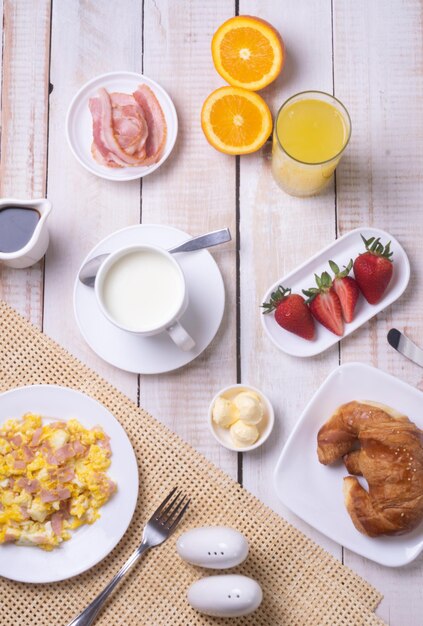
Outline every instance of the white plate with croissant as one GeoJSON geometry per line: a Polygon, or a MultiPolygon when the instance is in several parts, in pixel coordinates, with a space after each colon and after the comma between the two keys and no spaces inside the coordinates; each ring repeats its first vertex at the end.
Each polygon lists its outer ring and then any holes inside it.
{"type": "Polygon", "coordinates": [[[277,493],[282,502],[297,515],[328,537],[349,549],[382,565],[393,567],[402,566],[414,560],[423,550],[423,393],[378,369],[358,363],[350,363],[339,367],[329,376],[307,405],[285,446],[275,469],[274,480],[277,493]]]}

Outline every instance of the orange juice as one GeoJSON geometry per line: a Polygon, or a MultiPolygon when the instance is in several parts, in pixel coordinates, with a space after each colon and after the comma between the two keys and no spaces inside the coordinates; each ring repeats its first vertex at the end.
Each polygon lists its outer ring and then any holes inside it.
{"type": "Polygon", "coordinates": [[[341,103],[331,96],[320,92],[305,92],[290,99],[281,107],[275,124],[273,145],[272,168],[275,179],[284,190],[293,195],[302,196],[313,195],[320,192],[327,184],[349,140],[351,126],[348,113],[341,103]]]}

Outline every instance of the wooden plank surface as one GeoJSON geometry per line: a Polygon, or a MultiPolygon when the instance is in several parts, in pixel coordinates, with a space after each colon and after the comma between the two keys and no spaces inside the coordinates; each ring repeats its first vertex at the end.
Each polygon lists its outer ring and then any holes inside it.
{"type": "MultiPolygon", "coordinates": [[[[206,141],[200,126],[200,113],[202,104],[207,95],[223,82],[213,68],[209,45],[215,27],[233,14],[233,4],[226,0],[210,3],[180,1],[176,13],[174,6],[166,0],[147,0],[144,7],[144,73],[158,81],[171,94],[178,112],[179,134],[174,154],[160,171],[142,182],[142,222],[170,224],[194,235],[224,227],[230,227],[234,240],[236,236],[235,215],[235,159],[216,152],[206,141]]],[[[143,377],[141,381],[141,399],[142,405],[235,478],[237,477],[237,456],[212,442],[206,419],[211,398],[221,388],[236,382],[236,263],[234,242],[212,252],[224,276],[226,299],[225,315],[221,328],[209,348],[191,365],[168,375],[143,377]]]]}
{"type": "MultiPolygon", "coordinates": [[[[0,164],[0,197],[10,197],[20,199],[40,198],[46,195],[47,137],[50,29],[50,0],[23,0],[19,2],[12,0],[3,0],[3,56],[0,164]]],[[[43,261],[26,270],[16,270],[0,267],[0,296],[41,327],[43,312],[43,261]]]]}
{"type": "Polygon", "coordinates": [[[42,263],[29,270],[0,270],[0,295],[57,340],[151,412],[263,500],[386,594],[378,612],[392,626],[418,626],[423,612],[423,558],[400,570],[385,569],[342,549],[290,514],[276,499],[271,476],[282,446],[306,402],[331,370],[341,362],[355,360],[372,363],[423,389],[422,370],[397,356],[385,343],[386,330],[395,324],[423,344],[423,320],[416,304],[423,295],[423,277],[415,270],[410,289],[397,305],[322,356],[300,361],[278,352],[262,333],[258,309],[267,286],[342,233],[366,223],[391,231],[404,244],[414,268],[420,267],[419,252],[423,215],[420,207],[423,155],[421,3],[417,0],[393,5],[382,0],[349,2],[345,0],[285,0],[284,4],[265,0],[218,0],[214,3],[123,0],[118,5],[95,0],[53,3],[51,22],[51,60],[49,64],[50,34],[50,2],[46,0],[0,0],[4,19],[3,43],[0,188],[1,196],[42,197],[46,192],[54,207],[50,219],[51,245],[46,258],[44,280],[42,263]],[[73,316],[72,295],[74,279],[81,260],[98,241],[112,231],[139,222],[169,224],[195,234],[228,225],[240,239],[212,252],[224,275],[227,303],[223,325],[209,348],[191,365],[170,375],[141,377],[121,372],[98,359],[80,336],[73,316]],[[287,63],[281,78],[262,92],[274,114],[285,98],[302,89],[322,89],[334,93],[348,106],[354,123],[351,145],[337,175],[336,195],[333,186],[317,198],[302,200],[286,196],[272,181],[268,163],[261,153],[236,160],[216,152],[205,141],[199,122],[201,105],[208,93],[224,83],[211,64],[210,41],[215,28],[237,11],[266,18],[280,30],[287,47],[287,63]],[[64,140],[64,122],[69,102],[81,85],[98,74],[121,69],[143,72],[167,88],[178,110],[180,130],[174,153],[162,169],[143,181],[115,184],[92,176],[75,161],[64,140]],[[238,456],[219,447],[207,432],[206,415],[209,402],[216,390],[238,379],[264,389],[276,407],[277,423],[272,441],[253,454],[238,456]],[[47,129],[49,73],[52,89],[47,129]]]}
{"type": "Polygon", "coordinates": [[[51,82],[54,87],[50,98],[49,163],[48,196],[53,205],[50,225],[51,241],[46,260],[44,330],[51,336],[125,392],[130,397],[136,400],[138,392],[138,376],[120,371],[108,365],[93,353],[80,335],[73,313],[73,285],[78,268],[92,247],[108,234],[139,221],[140,205],[140,184],[137,180],[126,183],[115,183],[93,176],[80,166],[69,150],[64,135],[64,126],[67,109],[74,94],[84,83],[100,74],[121,69],[141,71],[142,53],[142,16],[141,5],[130,0],[119,3],[119,17],[117,21],[115,3],[93,2],[57,2],[53,4],[52,28],[51,82]]]}
{"type": "MultiPolygon", "coordinates": [[[[282,192],[272,178],[269,161],[265,160],[261,152],[241,159],[240,183],[241,281],[241,361],[242,381],[256,386],[269,395],[276,412],[276,433],[264,447],[243,456],[243,481],[245,486],[311,537],[316,540],[341,559],[342,547],[324,537],[291,513],[276,499],[272,483],[272,474],[283,444],[296,422],[305,404],[324,379],[338,364],[338,346],[334,347],[322,355],[308,359],[297,359],[283,354],[269,341],[261,327],[259,308],[261,298],[270,285],[334,239],[335,233],[334,191],[332,186],[322,195],[309,199],[294,198],[282,192]]],[[[240,14],[259,15],[276,26],[284,39],[287,50],[287,64],[278,80],[262,92],[275,115],[283,102],[293,94],[313,87],[332,93],[331,2],[299,3],[295,0],[284,1],[283,10],[273,1],[240,0],[240,14]]]]}
{"type": "MultiPolygon", "coordinates": [[[[423,389],[422,369],[400,356],[387,344],[386,333],[393,326],[403,330],[418,343],[423,344],[423,315],[419,303],[423,298],[423,276],[421,272],[421,236],[423,232],[423,216],[421,207],[423,159],[423,75],[422,71],[423,51],[421,28],[423,8],[421,2],[389,4],[380,0],[371,3],[362,0],[352,3],[334,2],[334,66],[335,94],[348,106],[353,122],[352,143],[337,175],[337,205],[340,233],[368,224],[387,230],[403,244],[409,256],[412,270],[409,289],[399,301],[341,344],[341,361],[360,361],[375,365],[409,383],[423,389]]],[[[386,569],[345,550],[344,562],[378,587],[385,596],[378,613],[388,622],[395,625],[421,626],[423,618],[423,557],[403,569],[386,569]]]]}

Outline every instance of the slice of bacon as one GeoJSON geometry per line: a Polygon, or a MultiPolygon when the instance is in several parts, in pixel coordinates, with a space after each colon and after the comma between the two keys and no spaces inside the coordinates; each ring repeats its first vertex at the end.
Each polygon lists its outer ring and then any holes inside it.
{"type": "Polygon", "coordinates": [[[161,107],[153,91],[145,85],[140,85],[133,94],[117,93],[109,93],[103,88],[98,91],[98,95],[89,100],[89,106],[93,120],[93,141],[91,149],[93,158],[102,165],[110,167],[146,166],[158,161],[162,156],[166,141],[167,129],[165,117],[161,107]]]}
{"type": "Polygon", "coordinates": [[[137,90],[133,94],[136,101],[142,109],[146,120],[149,132],[146,144],[146,158],[143,162],[143,166],[158,162],[162,155],[165,146],[167,134],[167,127],[165,117],[162,109],[153,91],[147,85],[143,84],[138,86],[137,90]]]}
{"type": "Polygon", "coordinates": [[[113,126],[113,115],[111,98],[105,89],[101,88],[98,92],[98,96],[90,99],[89,104],[90,109],[93,119],[93,131],[94,143],[97,149],[106,161],[111,161],[120,166],[130,166],[139,165],[139,160],[137,157],[127,153],[121,146],[117,140],[113,126]]]}
{"type": "Polygon", "coordinates": [[[145,152],[143,149],[149,133],[147,123],[145,119],[143,111],[132,95],[121,93],[112,93],[110,96],[112,104],[113,131],[119,144],[127,154],[136,155],[139,160],[145,158],[145,152]]]}

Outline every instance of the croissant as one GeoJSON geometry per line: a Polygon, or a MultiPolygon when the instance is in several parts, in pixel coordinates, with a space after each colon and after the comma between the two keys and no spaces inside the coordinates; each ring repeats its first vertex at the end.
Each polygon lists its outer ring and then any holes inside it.
{"type": "Polygon", "coordinates": [[[318,431],[318,459],[324,465],[330,464],[342,458],[349,474],[364,477],[368,484],[368,491],[363,488],[355,476],[344,477],[343,491],[346,508],[357,530],[366,535],[372,537],[384,534],[391,535],[409,532],[423,520],[423,456],[422,431],[406,417],[385,406],[369,402],[362,403],[353,401],[339,407],[329,420],[318,431]]]}

